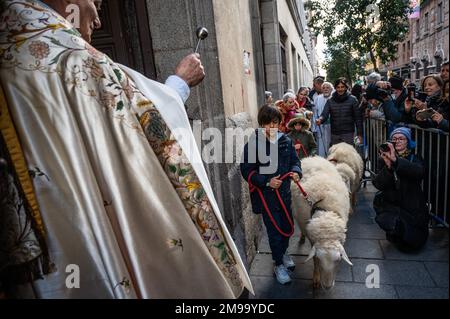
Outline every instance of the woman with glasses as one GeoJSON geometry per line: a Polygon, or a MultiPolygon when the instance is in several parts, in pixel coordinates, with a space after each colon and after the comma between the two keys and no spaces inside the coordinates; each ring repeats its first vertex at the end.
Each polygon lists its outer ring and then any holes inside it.
{"type": "Polygon", "coordinates": [[[377,215],[375,220],[386,233],[387,240],[398,246],[402,250],[417,250],[425,244],[428,237],[428,227],[429,217],[424,192],[420,186],[425,174],[423,160],[413,152],[416,143],[412,140],[410,128],[401,127],[394,130],[391,134],[387,149],[380,150],[379,169],[373,180],[373,184],[380,192],[375,196],[374,207],[377,215]]]}

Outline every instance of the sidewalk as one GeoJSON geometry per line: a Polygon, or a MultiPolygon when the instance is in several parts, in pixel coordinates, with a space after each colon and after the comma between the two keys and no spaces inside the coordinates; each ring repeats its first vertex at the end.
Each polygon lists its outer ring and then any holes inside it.
{"type": "Polygon", "coordinates": [[[372,208],[372,200],[376,191],[374,187],[369,183],[366,188],[361,190],[358,197],[358,206],[349,222],[345,248],[354,266],[351,267],[342,261],[334,289],[328,292],[321,289],[313,290],[312,285],[313,261],[303,264],[310,250],[310,245],[308,241],[303,245],[299,247],[299,233],[298,228],[290,243],[289,253],[297,264],[296,269],[292,275],[293,282],[285,286],[280,285],[273,276],[273,265],[265,229],[259,248],[250,272],[256,295],[250,297],[257,299],[386,299],[448,299],[449,295],[448,286],[449,262],[449,238],[447,229],[436,229],[430,230],[430,237],[427,244],[420,252],[413,254],[405,254],[400,252],[386,240],[384,232],[379,229],[373,218],[375,214],[372,208]],[[367,275],[366,267],[371,264],[379,265],[381,284],[379,289],[368,289],[365,284],[367,275]]]}

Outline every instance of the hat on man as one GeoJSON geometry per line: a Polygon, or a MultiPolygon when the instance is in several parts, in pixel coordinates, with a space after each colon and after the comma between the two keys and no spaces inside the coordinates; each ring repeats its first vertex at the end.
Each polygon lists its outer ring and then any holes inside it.
{"type": "Polygon", "coordinates": [[[404,84],[404,80],[398,76],[395,75],[388,79],[390,83],[392,88],[398,90],[403,90],[404,87],[403,82],[404,84]]]}

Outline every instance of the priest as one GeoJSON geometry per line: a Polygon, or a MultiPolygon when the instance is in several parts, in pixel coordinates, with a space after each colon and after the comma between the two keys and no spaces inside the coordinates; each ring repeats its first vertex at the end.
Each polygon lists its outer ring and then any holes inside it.
{"type": "MultiPolygon", "coordinates": [[[[164,85],[150,80],[129,68],[118,64],[89,44],[93,30],[100,27],[98,12],[101,0],[4,0],[0,21],[0,79],[4,104],[2,134],[11,159],[15,157],[24,162],[32,182],[23,195],[37,200],[30,212],[37,238],[44,238],[48,257],[53,263],[41,280],[33,281],[33,290],[38,298],[238,298],[245,288],[252,292],[250,280],[231,236],[222,218],[199,153],[184,107],[190,88],[201,82],[205,74],[198,55],[190,55],[181,61],[173,77],[164,85]],[[75,28],[66,18],[69,3],[80,8],[80,25],[75,28]]],[[[20,172],[16,167],[17,184],[22,187],[20,172]]]]}

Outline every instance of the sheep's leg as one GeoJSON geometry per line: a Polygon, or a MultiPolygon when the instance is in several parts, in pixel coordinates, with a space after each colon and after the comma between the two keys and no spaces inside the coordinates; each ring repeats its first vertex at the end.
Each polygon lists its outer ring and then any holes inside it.
{"type": "Polygon", "coordinates": [[[352,212],[354,208],[356,208],[357,201],[356,192],[353,192],[351,195],[351,200],[352,212]]]}
{"type": "Polygon", "coordinates": [[[320,277],[319,262],[320,262],[318,258],[316,257],[314,257],[314,265],[313,282],[313,288],[320,288],[320,277]]]}

